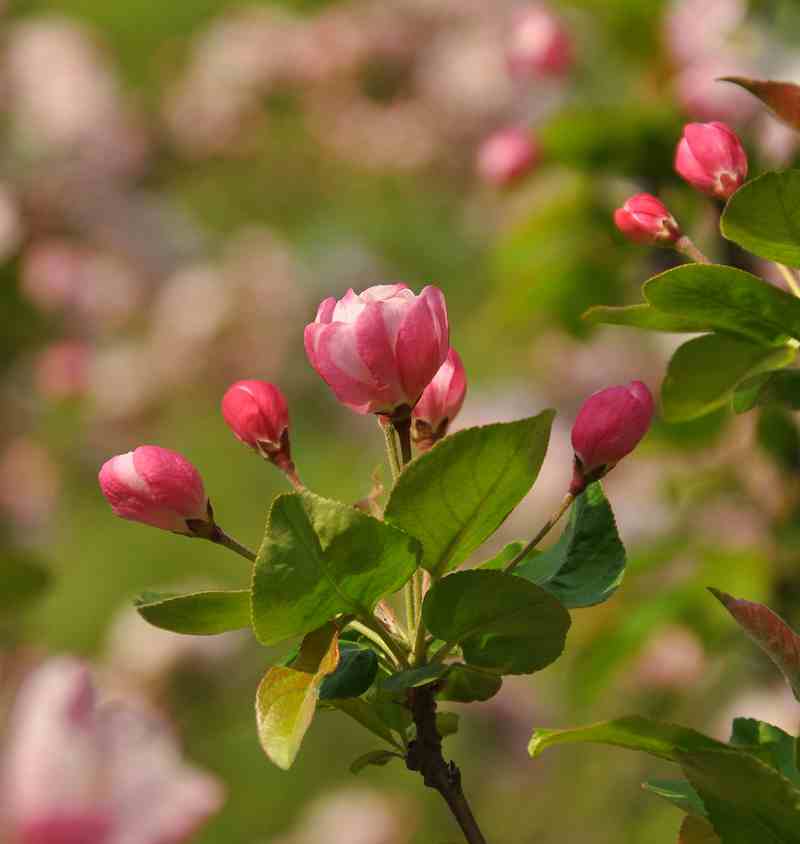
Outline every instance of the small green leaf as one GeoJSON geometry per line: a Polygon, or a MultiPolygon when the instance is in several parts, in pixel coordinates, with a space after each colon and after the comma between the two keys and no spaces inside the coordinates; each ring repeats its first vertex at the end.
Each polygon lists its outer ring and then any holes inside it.
{"type": "Polygon", "coordinates": [[[636,716],[631,716],[573,729],[551,730],[538,729],[534,732],[528,748],[531,756],[536,757],[549,747],[557,744],[578,743],[598,743],[641,751],[668,761],[679,762],[678,752],[709,749],[714,750],[728,750],[726,745],[689,728],[636,716]]]}
{"type": "Polygon", "coordinates": [[[403,759],[402,755],[393,751],[383,750],[372,750],[360,756],[351,763],[350,768],[350,772],[357,775],[365,768],[369,766],[378,766],[382,767],[386,765],[394,759],[403,759]]]}
{"type": "Polygon", "coordinates": [[[459,714],[451,712],[436,712],[436,728],[441,738],[445,738],[449,736],[454,735],[458,732],[460,718],[459,714]]]}
{"type": "Polygon", "coordinates": [[[193,635],[212,635],[249,627],[251,622],[250,613],[250,590],[206,591],[174,596],[155,593],[145,593],[136,600],[136,609],[143,618],[156,627],[178,633],[193,635]]]}
{"type": "Polygon", "coordinates": [[[336,669],[333,673],[325,677],[320,688],[319,700],[326,700],[358,697],[368,690],[374,681],[378,670],[378,657],[370,648],[357,645],[352,643],[340,641],[340,659],[336,669]]]}
{"type": "Polygon", "coordinates": [[[797,767],[796,756],[796,739],[778,727],[756,719],[740,717],[734,720],[730,742],[731,745],[747,750],[777,770],[797,786],[800,786],[800,772],[797,767]]]}
{"type": "Polygon", "coordinates": [[[709,330],[705,319],[698,320],[660,311],[647,303],[623,307],[595,306],[586,311],[582,317],[591,324],[604,324],[638,328],[653,331],[659,331],[671,333],[697,333],[709,330]]]}
{"type": "Polygon", "coordinates": [[[370,614],[380,598],[399,589],[416,569],[420,550],[418,542],[407,534],[350,506],[309,493],[280,495],[273,503],[264,540],[255,565],[252,598],[253,626],[262,644],[270,645],[317,628],[339,613],[370,614]]]}
{"type": "Polygon", "coordinates": [[[800,266],[800,170],[789,170],[784,172],[767,173],[745,184],[729,199],[721,220],[721,229],[723,236],[759,256],[795,267],[800,266]]]}
{"type": "Polygon", "coordinates": [[[339,659],[337,627],[331,623],[305,636],[300,653],[291,667],[276,666],[269,669],[259,685],[256,700],[256,710],[259,739],[267,757],[279,767],[286,770],[293,764],[303,738],[313,718],[317,704],[320,685],[324,677],[335,670],[339,659]]]}
{"type": "Polygon", "coordinates": [[[423,606],[423,618],[428,629],[443,641],[460,644],[466,662],[477,667],[510,674],[528,674],[546,667],[562,653],[570,621],[569,615],[561,603],[542,588],[516,576],[497,571],[473,571],[456,572],[435,584],[427,594],[423,606]]]}
{"type": "Polygon", "coordinates": [[[16,612],[26,607],[41,596],[47,589],[51,581],[51,576],[49,571],[32,558],[23,554],[6,552],[0,558],[0,582],[3,586],[0,590],[0,613],[9,613],[16,612]]]}
{"type": "Polygon", "coordinates": [[[709,586],[709,591],[718,599],[748,635],[770,658],[781,671],[792,689],[796,699],[800,702],[800,638],[784,620],[765,605],[736,598],[709,586]]]}
{"type": "Polygon", "coordinates": [[[762,344],[777,344],[786,336],[800,338],[800,300],[747,272],[728,266],[709,264],[685,264],[654,277],[644,284],[643,293],[648,302],[659,311],[703,324],[706,330],[731,334],[762,344]]]}
{"type": "Polygon", "coordinates": [[[449,666],[439,663],[432,663],[394,674],[382,681],[380,685],[382,690],[393,694],[434,682],[447,673],[449,666]]]}
{"type": "MultiPolygon", "coordinates": [[[[522,541],[514,541],[506,545],[502,550],[492,557],[478,564],[475,568],[481,570],[502,570],[522,551],[526,543],[522,541]]],[[[535,550],[533,554],[539,554],[535,550]]]]}
{"type": "Polygon", "coordinates": [[[568,525],[556,544],[541,554],[519,564],[513,573],[542,586],[569,609],[592,606],[609,599],[621,583],[626,565],[626,554],[618,533],[613,513],[600,483],[594,483],[578,498],[573,506],[568,525]]]}
{"type": "Polygon", "coordinates": [[[702,818],[706,817],[706,811],[701,799],[690,783],[684,780],[650,780],[641,784],[644,789],[666,800],[687,813],[702,818]]]}
{"type": "Polygon", "coordinates": [[[467,703],[477,701],[487,701],[500,691],[502,684],[502,678],[495,673],[460,664],[452,665],[443,680],[440,688],[436,695],[437,700],[467,703]]]}
{"type": "Polygon", "coordinates": [[[418,538],[423,546],[423,566],[436,577],[456,568],[498,528],[535,483],[547,448],[554,411],[545,411],[536,417],[463,430],[449,436],[405,467],[391,494],[385,513],[386,520],[418,538]]]}
{"type": "Polygon", "coordinates": [[[345,699],[328,700],[324,702],[324,708],[338,710],[346,714],[362,726],[397,749],[402,749],[402,745],[395,736],[393,729],[388,726],[385,720],[373,704],[362,698],[349,698],[345,699]]]}
{"type": "Polygon", "coordinates": [[[740,413],[746,412],[757,406],[775,404],[781,404],[792,410],[800,410],[800,370],[796,369],[772,371],[760,374],[747,379],[739,384],[736,389],[733,400],[733,408],[735,412],[740,413]]]}
{"type": "Polygon", "coordinates": [[[662,388],[663,417],[669,422],[680,422],[698,418],[723,406],[731,400],[738,384],[746,378],[762,371],[788,365],[797,353],[790,347],[768,347],[745,340],[721,334],[710,334],[690,340],[680,347],[672,357],[662,388]]]}

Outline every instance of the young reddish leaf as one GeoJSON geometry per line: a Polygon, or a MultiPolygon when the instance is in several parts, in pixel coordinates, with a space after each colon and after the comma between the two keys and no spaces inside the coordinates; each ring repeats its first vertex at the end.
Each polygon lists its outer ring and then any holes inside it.
{"type": "Polygon", "coordinates": [[[711,825],[707,820],[693,816],[687,816],[682,824],[678,840],[678,844],[719,844],[720,840],[711,825]]]}
{"type": "Polygon", "coordinates": [[[761,100],[777,117],[793,129],[800,129],[800,85],[792,83],[769,80],[759,80],[742,77],[724,77],[718,81],[731,82],[745,89],[761,100]]]}
{"type": "Polygon", "coordinates": [[[263,748],[270,760],[284,770],[291,768],[303,738],[314,716],[322,680],[336,669],[339,660],[338,633],[334,624],[328,624],[304,637],[298,657],[290,667],[276,666],[269,669],[259,685],[256,701],[256,711],[259,737],[263,748]]]}
{"type": "Polygon", "coordinates": [[[709,591],[718,599],[745,631],[752,640],[762,648],[782,672],[793,691],[796,698],[800,701],[800,638],[785,621],[765,605],[735,598],[728,594],[709,587],[709,591]]]}

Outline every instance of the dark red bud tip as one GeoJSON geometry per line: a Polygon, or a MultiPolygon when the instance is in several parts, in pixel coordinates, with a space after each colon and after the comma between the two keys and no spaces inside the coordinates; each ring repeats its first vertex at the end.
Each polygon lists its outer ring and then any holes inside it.
{"type": "Polygon", "coordinates": [[[648,431],[653,417],[654,405],[649,389],[641,381],[635,381],[626,386],[616,386],[598,392],[589,397],[580,409],[572,430],[571,438],[574,451],[585,479],[597,479],[599,469],[603,475],[612,466],[632,451],[648,431]]]}
{"type": "Polygon", "coordinates": [[[663,203],[653,195],[642,193],[630,197],[623,206],[614,212],[614,222],[620,232],[633,242],[664,246],[673,246],[682,235],[680,226],[663,203]]]}

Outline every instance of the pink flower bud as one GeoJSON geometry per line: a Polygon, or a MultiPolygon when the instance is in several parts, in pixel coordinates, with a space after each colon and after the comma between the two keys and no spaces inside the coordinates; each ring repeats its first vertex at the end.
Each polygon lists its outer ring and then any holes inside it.
{"type": "Polygon", "coordinates": [[[477,164],[478,174],[484,182],[496,187],[508,186],[528,173],[539,160],[540,152],[530,132],[522,128],[512,127],[496,131],[484,141],[478,151],[477,164]]]}
{"type": "Polygon", "coordinates": [[[509,70],[513,78],[524,80],[534,79],[542,75],[563,76],[570,68],[573,61],[573,52],[571,39],[561,20],[549,9],[543,5],[534,5],[520,11],[515,19],[510,38],[507,55],[509,70]]]}
{"type": "Polygon", "coordinates": [[[287,459],[289,447],[288,434],[289,419],[287,403],[281,391],[273,384],[258,380],[240,380],[229,387],[222,400],[222,413],[226,422],[238,439],[268,457],[285,452],[287,459]]]}
{"type": "Polygon", "coordinates": [[[419,401],[412,412],[412,436],[419,447],[426,450],[446,435],[448,428],[459,412],[463,404],[467,387],[465,372],[461,359],[457,352],[451,348],[446,359],[431,382],[425,389],[419,401]]]}
{"type": "Polygon", "coordinates": [[[684,128],[683,135],[677,147],[674,162],[675,170],[689,183],[702,192],[725,201],[745,182],[748,170],[747,155],[736,133],[722,122],[706,123],[689,123],[684,128]]]}
{"type": "Polygon", "coordinates": [[[305,327],[305,346],[309,362],[331,388],[339,401],[356,412],[390,415],[405,407],[410,411],[447,357],[449,346],[449,328],[444,296],[438,288],[428,285],[417,296],[404,284],[373,286],[359,294],[350,289],[341,300],[327,299],[320,304],[315,321],[305,327]]]}
{"type": "Polygon", "coordinates": [[[585,401],[578,414],[572,430],[571,440],[575,455],[575,473],[570,491],[574,494],[581,492],[588,483],[601,477],[620,460],[634,449],[649,429],[654,411],[654,404],[650,391],[641,381],[635,381],[627,386],[616,386],[596,392],[585,401]]]}
{"type": "Polygon", "coordinates": [[[111,505],[113,512],[120,517],[178,533],[194,535],[190,521],[209,523],[209,507],[202,480],[196,468],[177,452],[155,446],[140,446],[134,451],[115,456],[104,464],[99,473],[99,481],[102,492],[111,505]]]}
{"type": "Polygon", "coordinates": [[[629,239],[635,242],[666,246],[673,245],[681,236],[681,231],[677,222],[662,202],[652,194],[642,193],[630,197],[623,206],[614,212],[614,221],[618,229],[629,239]]]}

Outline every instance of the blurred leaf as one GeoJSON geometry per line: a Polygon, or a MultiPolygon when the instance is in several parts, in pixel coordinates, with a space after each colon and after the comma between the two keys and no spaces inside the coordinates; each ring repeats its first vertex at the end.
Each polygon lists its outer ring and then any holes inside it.
{"type": "Polygon", "coordinates": [[[466,662],[480,668],[486,668],[509,674],[528,674],[546,667],[562,653],[571,619],[562,604],[543,589],[521,578],[497,571],[473,571],[456,572],[435,584],[426,595],[423,605],[423,618],[428,629],[436,636],[444,641],[460,644],[466,662]]]}
{"type": "Polygon", "coordinates": [[[684,820],[681,827],[679,835],[678,844],[722,844],[714,831],[714,829],[707,820],[693,816],[687,816],[684,820]]]}
{"type": "Polygon", "coordinates": [[[468,703],[476,701],[487,701],[500,691],[502,684],[502,679],[498,674],[487,671],[483,671],[470,666],[456,664],[452,666],[444,678],[436,695],[438,700],[468,703]]]}
{"type": "Polygon", "coordinates": [[[633,327],[647,330],[674,333],[694,333],[706,331],[707,325],[705,319],[694,319],[660,311],[648,304],[640,304],[622,307],[594,306],[584,313],[583,318],[591,324],[603,324],[633,327]]]}
{"type": "Polygon", "coordinates": [[[259,685],[256,700],[257,725],[260,742],[269,759],[279,767],[286,770],[293,764],[303,738],[312,720],[316,709],[320,686],[324,677],[335,670],[339,659],[337,627],[332,624],[328,624],[303,638],[300,654],[291,667],[276,666],[269,669],[259,685]]]}
{"type": "Polygon", "coordinates": [[[796,739],[778,727],[763,721],[751,718],[741,717],[734,719],[730,744],[747,750],[774,768],[797,786],[800,786],[800,772],[797,767],[796,750],[796,739]]]}
{"type": "Polygon", "coordinates": [[[401,692],[407,689],[429,684],[437,680],[447,673],[449,667],[441,663],[432,663],[394,674],[382,681],[380,685],[383,691],[394,693],[401,692]]]}
{"type": "Polygon", "coordinates": [[[700,750],[728,750],[726,745],[689,728],[636,716],[632,716],[572,729],[552,730],[536,729],[529,744],[529,753],[534,758],[553,745],[572,743],[597,743],[641,751],[668,761],[679,762],[679,752],[687,753],[700,750]]]}
{"type": "Polygon", "coordinates": [[[448,712],[436,712],[436,728],[441,738],[445,738],[449,736],[454,735],[458,732],[460,717],[458,713],[448,712]]]}
{"type": "Polygon", "coordinates": [[[13,613],[24,609],[41,596],[47,589],[51,581],[51,576],[48,570],[31,557],[18,553],[4,552],[0,558],[0,613],[13,613]]]}
{"type": "Polygon", "coordinates": [[[758,405],[782,404],[793,410],[800,410],[800,370],[793,369],[762,373],[747,379],[737,386],[733,400],[733,409],[738,413],[746,412],[758,405]]]}
{"type": "Polygon", "coordinates": [[[749,251],[759,256],[795,267],[800,266],[800,169],[767,173],[743,185],[728,201],[720,223],[722,234],[749,251]]]}
{"type": "Polygon", "coordinates": [[[381,596],[397,591],[418,567],[419,543],[409,535],[350,506],[309,493],[280,495],[274,502],[269,516],[266,534],[255,565],[252,599],[253,623],[257,636],[263,644],[272,644],[315,629],[341,612],[368,616],[381,596]]]}
{"type": "Polygon", "coordinates": [[[369,647],[364,647],[347,642],[340,642],[340,659],[335,671],[324,678],[320,688],[319,700],[340,699],[358,697],[368,690],[374,681],[378,670],[378,657],[369,647]]]}
{"type": "Polygon", "coordinates": [[[372,733],[398,749],[402,749],[402,746],[385,721],[379,714],[374,706],[362,698],[350,698],[325,701],[325,708],[333,708],[345,713],[372,733]]]}
{"type": "Polygon", "coordinates": [[[760,345],[749,341],[721,334],[708,334],[688,341],[677,350],[670,361],[662,387],[662,402],[664,419],[669,422],[687,421],[721,408],[731,400],[737,386],[742,380],[759,372],[790,364],[796,356],[796,351],[788,346],[777,348],[760,345]]]}
{"type": "Polygon", "coordinates": [[[724,844],[751,844],[755,842],[777,844],[800,844],[800,791],[790,784],[781,774],[749,754],[730,750],[710,749],[698,749],[690,752],[679,752],[678,757],[685,774],[702,798],[712,825],[724,844]]]}
{"type": "Polygon", "coordinates": [[[599,482],[590,485],[576,500],[571,511],[568,525],[556,544],[535,558],[524,561],[514,570],[514,574],[542,586],[557,598],[567,609],[593,606],[609,599],[621,583],[626,563],[625,549],[619,537],[613,513],[599,482]]]}
{"type": "Polygon", "coordinates": [[[666,800],[687,813],[702,818],[706,818],[706,812],[702,800],[690,784],[684,780],[647,780],[642,785],[644,789],[666,800]]]}
{"type": "Polygon", "coordinates": [[[782,408],[773,406],[764,408],[759,415],[757,430],[757,439],[759,444],[767,454],[773,458],[779,468],[788,473],[795,473],[800,467],[800,435],[792,414],[782,408]]]}
{"type": "Polygon", "coordinates": [[[419,539],[423,547],[422,565],[434,575],[439,576],[458,566],[498,528],[535,483],[547,449],[554,412],[549,410],[534,417],[508,423],[501,423],[463,430],[449,436],[405,467],[392,492],[385,511],[385,519],[419,539]]]}
{"type": "Polygon", "coordinates": [[[687,264],[667,271],[648,280],[643,287],[643,293],[647,301],[659,311],[704,324],[707,330],[731,333],[756,342],[770,344],[778,343],[787,335],[800,339],[800,300],[749,273],[732,267],[712,264],[687,264]]]}
{"type": "Polygon", "coordinates": [[[369,766],[384,766],[396,758],[403,760],[403,756],[393,751],[383,750],[373,750],[362,755],[352,762],[350,766],[350,772],[357,775],[365,768],[369,766]]]}
{"type": "Polygon", "coordinates": [[[145,620],[156,627],[177,633],[193,635],[212,635],[249,627],[251,623],[250,610],[250,589],[229,591],[206,591],[180,595],[145,593],[136,600],[136,609],[145,620]]]}
{"type": "Polygon", "coordinates": [[[732,76],[722,78],[718,81],[730,82],[738,85],[753,94],[765,104],[775,116],[794,129],[800,129],[800,86],[793,83],[770,80],[758,80],[732,76]]]}
{"type": "Polygon", "coordinates": [[[800,638],[785,621],[765,605],[735,598],[728,594],[709,587],[709,591],[717,598],[755,643],[759,645],[781,671],[792,689],[796,698],[800,701],[800,638]]]}

